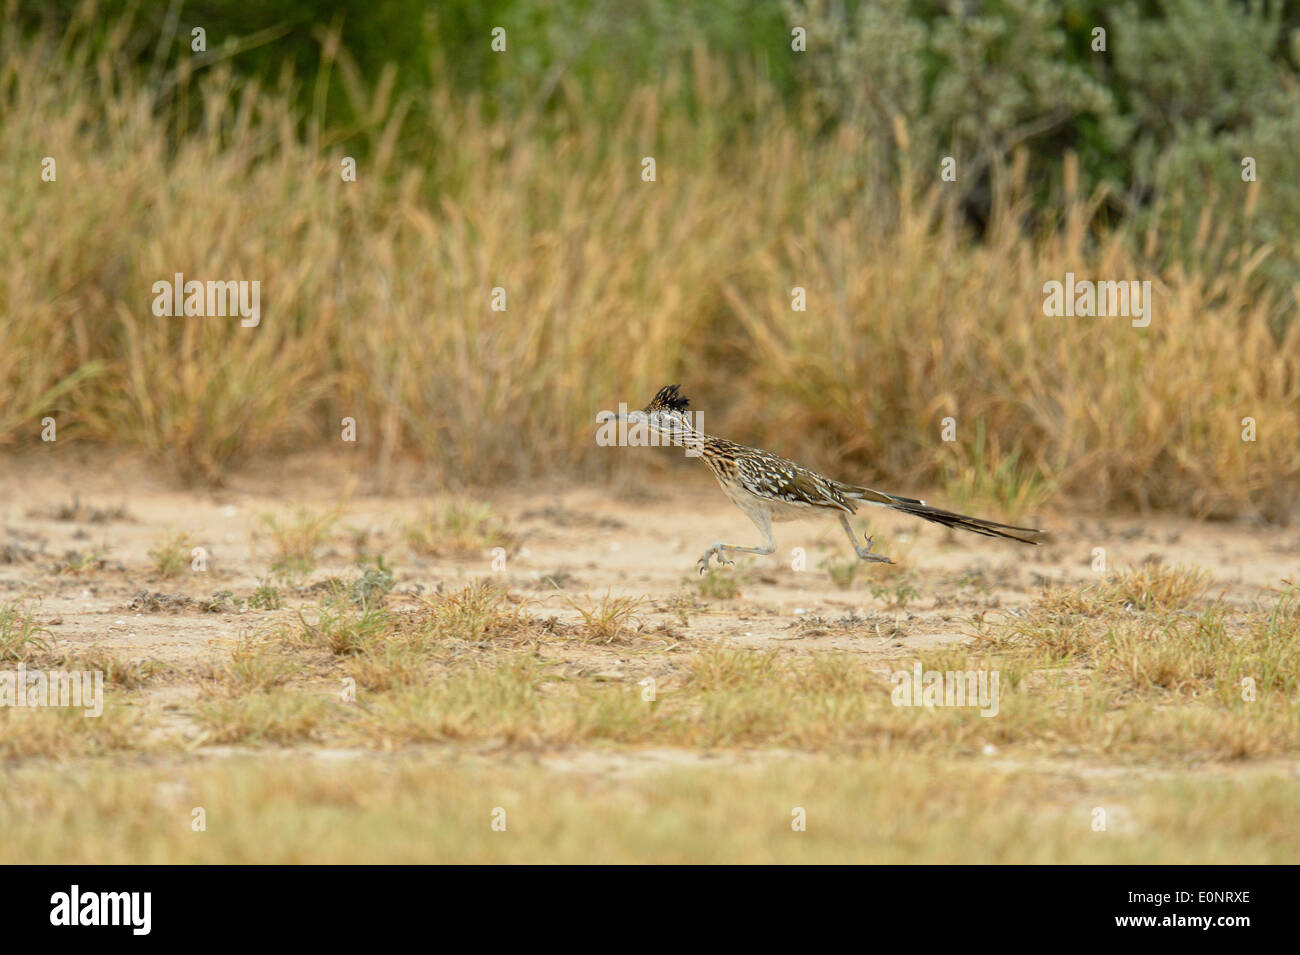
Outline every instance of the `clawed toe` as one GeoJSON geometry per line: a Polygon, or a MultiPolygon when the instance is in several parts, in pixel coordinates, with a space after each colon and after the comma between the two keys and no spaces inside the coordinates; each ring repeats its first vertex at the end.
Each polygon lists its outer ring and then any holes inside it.
{"type": "Polygon", "coordinates": [[[734,566],[734,561],[725,557],[720,551],[709,549],[697,562],[698,571],[702,575],[708,568],[710,559],[716,557],[720,567],[725,565],[734,566]]]}
{"type": "Polygon", "coordinates": [[[872,549],[874,537],[866,537],[866,546],[863,548],[854,547],[860,559],[870,562],[894,563],[891,559],[886,556],[872,553],[872,549]]]}
{"type": "Polygon", "coordinates": [[[874,535],[865,538],[866,544],[865,548],[855,548],[860,559],[870,562],[894,563],[891,559],[886,556],[871,553],[874,541],[874,535]]]}

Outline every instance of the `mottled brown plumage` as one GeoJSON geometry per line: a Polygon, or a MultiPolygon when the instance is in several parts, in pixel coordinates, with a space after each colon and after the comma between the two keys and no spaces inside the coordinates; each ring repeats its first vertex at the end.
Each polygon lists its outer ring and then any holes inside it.
{"type": "Polygon", "coordinates": [[[770,452],[738,444],[694,429],[689,419],[689,400],[681,395],[677,385],[663,387],[641,413],[649,426],[675,443],[686,446],[705,461],[728,498],[750,517],[765,539],[762,547],[744,547],[717,542],[708,548],[697,564],[702,573],[713,556],[725,563],[724,551],[769,555],[776,552],[770,522],[809,516],[818,510],[836,513],[859,558],[870,561],[891,562],[887,557],[871,553],[872,539],[867,538],[865,547],[859,545],[848,518],[860,503],[882,506],[947,526],[1024,543],[1038,544],[1042,531],[997,523],[928,506],[925,502],[835,481],[770,452]]]}

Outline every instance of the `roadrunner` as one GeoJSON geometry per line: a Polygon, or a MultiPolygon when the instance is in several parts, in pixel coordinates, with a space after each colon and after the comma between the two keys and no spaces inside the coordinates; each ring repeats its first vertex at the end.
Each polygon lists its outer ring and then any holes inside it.
{"type": "Polygon", "coordinates": [[[686,411],[690,401],[679,393],[678,384],[662,388],[643,411],[627,413],[624,417],[629,423],[640,423],[674,445],[685,446],[708,465],[727,497],[751,519],[764,538],[762,547],[747,547],[717,542],[707,548],[697,565],[702,574],[715,555],[721,563],[735,563],[724,556],[729,552],[768,556],[776,550],[771,521],[805,518],[814,510],[836,513],[860,560],[891,563],[890,558],[872,552],[873,538],[865,537],[865,546],[859,544],[848,518],[860,503],[885,507],[949,527],[1035,545],[1044,534],[1036,529],[1010,526],[931,507],[922,500],[902,497],[832,480],[767,451],[740,445],[694,429],[686,411]]]}

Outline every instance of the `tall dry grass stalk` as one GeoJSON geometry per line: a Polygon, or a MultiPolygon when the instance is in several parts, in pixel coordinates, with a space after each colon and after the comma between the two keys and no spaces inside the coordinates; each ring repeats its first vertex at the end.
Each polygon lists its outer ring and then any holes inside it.
{"type": "MultiPolygon", "coordinates": [[[[353,417],[370,460],[415,454],[461,484],[610,461],[593,442],[595,412],[681,379],[715,428],[869,481],[951,484],[1023,509],[1060,490],[1095,505],[1138,504],[1209,515],[1257,510],[1282,517],[1300,480],[1300,327],[1275,337],[1250,277],[1265,252],[1228,249],[1230,271],[1153,270],[1161,238],[1093,230],[1087,199],[1071,198],[1058,227],[1026,239],[1014,168],[1003,175],[993,227],[979,244],[955,226],[941,188],[902,174],[896,196],[869,192],[870,144],[851,129],[818,135],[756,82],[699,84],[693,118],[662,108],[681,78],[643,88],[614,129],[585,121],[489,118],[479,102],[436,90],[418,132],[428,149],[402,151],[397,130],[411,106],[378,83],[357,183],[340,179],[341,148],[316,123],[303,124],[281,91],[257,90],[218,68],[188,86],[193,130],[173,138],[155,87],[81,48],[25,43],[9,28],[0,46],[0,445],[36,441],[41,416],[56,416],[61,434],[147,448],[187,477],[216,482],[247,455],[339,440],[341,418],[353,417]],[[1069,272],[1092,279],[1152,278],[1158,292],[1151,327],[1134,330],[1126,320],[1045,318],[1042,285],[1069,272]],[[150,286],[179,272],[188,278],[260,280],[263,318],[255,330],[227,318],[155,318],[150,286]],[[740,103],[760,117],[741,140],[723,141],[718,117],[740,103]],[[41,157],[56,157],[58,182],[40,182],[41,157]],[[791,287],[807,288],[808,312],[791,311],[791,287]],[[657,182],[641,181],[641,158],[656,157],[657,182]],[[957,441],[940,441],[940,420],[956,418],[957,441]],[[1241,441],[1242,418],[1257,421],[1258,441],[1241,441]],[[490,310],[492,288],[506,289],[507,311],[490,310]]],[[[564,86],[565,116],[582,116],[577,92],[564,86]]],[[[351,96],[369,96],[352,76],[351,96]]]]}
{"type": "Polygon", "coordinates": [[[1206,515],[1261,511],[1284,519],[1300,476],[1300,325],[1293,323],[1279,339],[1268,327],[1275,304],[1250,279],[1268,250],[1215,248],[1211,231],[1201,241],[1207,259],[1224,258],[1232,267],[1211,275],[1152,268],[1127,232],[1096,233],[1086,227],[1096,201],[1070,199],[1060,225],[1033,242],[1024,239],[1025,204],[1018,197],[1019,174],[1012,168],[984,242],[974,244],[948,225],[941,206],[942,184],[902,197],[903,221],[897,230],[873,230],[870,204],[843,202],[837,214],[810,205],[800,226],[783,228],[770,206],[754,207],[769,220],[749,221],[755,237],[772,236],[763,254],[767,281],[748,287],[725,286],[752,353],[740,410],[759,439],[789,445],[794,435],[815,455],[814,441],[878,473],[924,482],[958,474],[977,457],[983,474],[1001,476],[994,497],[1030,483],[1097,505],[1150,506],[1206,515]],[[1154,310],[1150,326],[1136,329],[1127,318],[1056,318],[1043,315],[1043,283],[1063,280],[1067,271],[1091,280],[1152,279],[1154,310]],[[809,288],[809,314],[791,311],[790,285],[809,288]],[[950,415],[956,422],[957,441],[941,441],[941,421],[950,415]],[[1244,418],[1255,421],[1256,441],[1243,441],[1244,418]]]}

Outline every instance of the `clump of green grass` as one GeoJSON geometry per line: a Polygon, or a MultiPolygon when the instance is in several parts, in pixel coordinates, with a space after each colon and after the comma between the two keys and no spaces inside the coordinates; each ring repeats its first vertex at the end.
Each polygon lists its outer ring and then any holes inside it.
{"type": "Polygon", "coordinates": [[[252,609],[267,610],[276,610],[283,607],[283,601],[281,593],[278,587],[267,580],[259,583],[248,600],[248,607],[252,609]]]}
{"type": "Polygon", "coordinates": [[[148,551],[154,575],[168,580],[178,576],[190,566],[191,554],[195,542],[188,532],[176,532],[166,536],[152,549],[148,551]]]}
{"type": "Polygon", "coordinates": [[[0,603],[0,661],[23,662],[33,659],[37,654],[46,651],[49,645],[45,638],[51,636],[51,631],[36,622],[35,615],[40,603],[19,598],[0,603]]]}
{"type": "Polygon", "coordinates": [[[1016,523],[1055,496],[1053,486],[1042,474],[1041,470],[1023,456],[1019,446],[1003,453],[987,436],[985,420],[981,419],[974,423],[974,437],[969,443],[953,442],[947,445],[953,449],[954,459],[948,464],[944,482],[944,491],[950,507],[960,512],[970,512],[987,507],[995,508],[1001,522],[1016,523]]]}
{"type": "Polygon", "coordinates": [[[821,562],[820,567],[826,570],[832,582],[838,589],[845,590],[851,589],[855,578],[863,563],[854,556],[852,559],[831,557],[821,562]]]}
{"type": "Polygon", "coordinates": [[[287,579],[297,579],[311,572],[316,567],[320,550],[341,517],[341,509],[315,511],[301,506],[292,515],[260,514],[259,519],[271,539],[273,549],[271,572],[287,579]]]}
{"type": "Polygon", "coordinates": [[[873,584],[870,588],[872,595],[885,603],[888,609],[904,610],[908,604],[920,596],[920,592],[906,579],[897,579],[891,585],[879,584],[873,584]]]}
{"type": "Polygon", "coordinates": [[[70,550],[66,552],[63,559],[55,564],[53,568],[54,573],[60,575],[85,576],[105,568],[108,551],[108,547],[99,547],[86,550],[70,550]]]}
{"type": "Polygon", "coordinates": [[[710,599],[725,600],[733,599],[742,595],[744,583],[748,581],[748,573],[737,566],[718,567],[711,564],[704,573],[693,578],[688,578],[688,582],[693,584],[700,596],[710,599]]]}
{"type": "Polygon", "coordinates": [[[345,598],[341,590],[325,601],[315,620],[288,631],[288,644],[296,646],[323,646],[342,659],[345,673],[371,692],[389,691],[427,683],[432,665],[467,644],[476,648],[509,650],[532,633],[535,622],[523,601],[518,601],[491,581],[477,580],[457,591],[420,596],[425,611],[414,614],[396,614],[371,603],[359,603],[345,598]]]}
{"type": "Polygon", "coordinates": [[[1185,698],[1211,694],[1230,707],[1254,705],[1264,698],[1294,700],[1300,685],[1300,647],[1293,638],[1295,624],[1284,622],[1278,617],[1294,594],[1283,594],[1271,612],[1242,614],[1217,601],[1195,617],[1175,617],[1156,623],[1117,620],[1106,629],[1106,641],[1097,657],[1097,668],[1143,691],[1169,690],[1185,698]]]}
{"type": "Polygon", "coordinates": [[[499,643],[506,648],[528,633],[534,621],[523,604],[514,602],[505,591],[487,582],[477,581],[458,591],[422,596],[425,612],[412,614],[394,613],[373,600],[356,602],[351,591],[338,586],[314,611],[300,611],[295,621],[279,623],[266,634],[286,648],[322,650],[343,663],[344,672],[372,691],[392,689],[421,682],[442,648],[463,642],[477,646],[499,643]]]}
{"type": "Polygon", "coordinates": [[[395,586],[396,578],[384,559],[380,554],[374,561],[374,566],[363,566],[363,576],[351,585],[350,591],[353,602],[365,606],[374,603],[381,603],[385,597],[395,586]]]}
{"type": "Polygon", "coordinates": [[[404,537],[413,552],[426,557],[456,557],[479,556],[492,548],[501,547],[511,552],[516,543],[514,535],[509,532],[503,518],[487,503],[467,499],[453,498],[426,508],[420,518],[407,524],[404,537]]]}
{"type": "Polygon", "coordinates": [[[397,627],[398,620],[391,612],[376,604],[357,605],[340,592],[322,601],[311,620],[302,610],[297,613],[298,625],[284,624],[278,631],[289,645],[325,649],[335,656],[346,656],[369,652],[397,627]]]}

